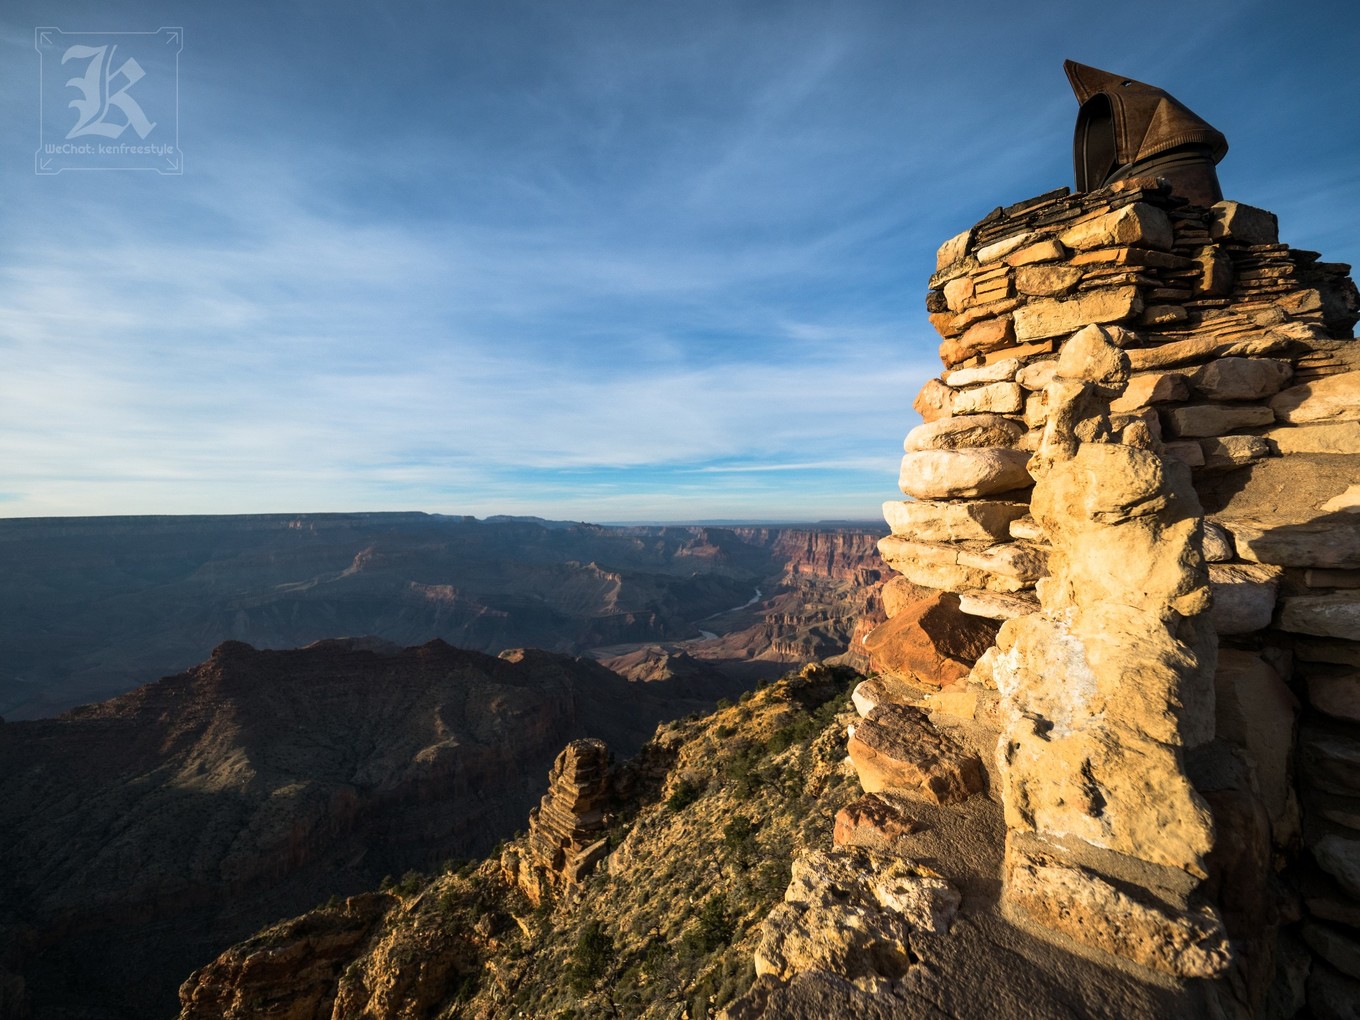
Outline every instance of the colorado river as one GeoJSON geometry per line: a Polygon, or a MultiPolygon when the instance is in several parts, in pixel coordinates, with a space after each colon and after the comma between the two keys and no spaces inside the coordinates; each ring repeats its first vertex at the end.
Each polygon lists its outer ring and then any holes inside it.
{"type": "MultiPolygon", "coordinates": [[[[701,623],[732,612],[747,608],[761,601],[763,597],[763,593],[761,589],[757,587],[754,592],[754,595],[744,603],[726,610],[720,611],[703,618],[699,622],[701,623]]],[[[709,635],[705,630],[700,632],[709,635]]]]}

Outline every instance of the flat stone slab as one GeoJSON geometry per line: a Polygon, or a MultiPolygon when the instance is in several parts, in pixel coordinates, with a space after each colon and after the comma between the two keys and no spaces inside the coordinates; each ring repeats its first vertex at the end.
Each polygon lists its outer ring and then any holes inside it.
{"type": "Polygon", "coordinates": [[[1352,569],[1360,566],[1360,521],[1350,514],[1335,513],[1312,521],[1265,520],[1257,518],[1220,518],[1218,522],[1231,533],[1239,559],[1282,566],[1352,569]]]}
{"type": "Polygon", "coordinates": [[[1360,598],[1353,594],[1318,596],[1297,596],[1284,599],[1280,625],[1281,629],[1291,632],[1353,640],[1360,636],[1360,598]]]}
{"type": "Polygon", "coordinates": [[[893,534],[918,541],[933,542],[983,541],[993,542],[1008,539],[1010,522],[1030,512],[1027,504],[1007,501],[975,500],[964,502],[915,501],[888,501],[883,504],[883,516],[893,534]]]}
{"type": "Polygon", "coordinates": [[[1029,615],[1040,608],[1037,598],[1026,594],[1011,594],[983,591],[965,591],[959,593],[960,610],[967,614],[993,620],[1003,621],[1029,615]]]}
{"type": "Polygon", "coordinates": [[[899,485],[904,494],[921,499],[938,499],[986,496],[1010,492],[1029,487],[1034,483],[1026,467],[1031,455],[1023,451],[1005,448],[918,451],[905,454],[901,462],[899,485]]]}

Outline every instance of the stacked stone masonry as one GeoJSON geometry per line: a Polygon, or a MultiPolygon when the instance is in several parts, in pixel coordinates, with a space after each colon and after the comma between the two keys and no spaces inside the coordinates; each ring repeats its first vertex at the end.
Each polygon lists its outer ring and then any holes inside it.
{"type": "Polygon", "coordinates": [[[1220,976],[1233,966],[1264,988],[1286,941],[1307,947],[1309,1002],[1360,1001],[1360,350],[1351,336],[1360,303],[1347,267],[1279,243],[1274,214],[1232,201],[1194,207],[1146,177],[1075,195],[1063,189],[994,212],[941,247],[927,302],[945,371],[925,384],[913,405],[925,421],[906,436],[899,486],[910,499],[886,503],[882,556],[899,575],[883,588],[888,620],[864,639],[876,675],[859,688],[851,754],[867,790],[948,800],[977,790],[977,777],[944,737],[928,741],[927,761],[885,762],[919,737],[922,709],[997,730],[999,793],[1007,814],[1007,902],[1047,927],[1177,976],[1220,976]],[[1072,926],[1077,902],[1103,902],[1127,916],[1121,937],[1072,926]]]}

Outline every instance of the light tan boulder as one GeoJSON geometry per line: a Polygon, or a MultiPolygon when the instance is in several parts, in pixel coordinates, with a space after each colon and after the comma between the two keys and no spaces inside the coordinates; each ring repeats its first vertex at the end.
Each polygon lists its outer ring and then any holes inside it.
{"type": "Polygon", "coordinates": [[[883,504],[883,516],[893,534],[923,542],[996,541],[1008,538],[1010,522],[1028,512],[1028,506],[1022,503],[990,500],[976,500],[964,502],[888,501],[883,504]]]}
{"type": "Polygon", "coordinates": [[[1204,466],[1205,461],[1204,454],[1199,442],[1189,441],[1164,442],[1163,452],[1165,456],[1177,460],[1191,468],[1204,466]]]}
{"type": "Polygon", "coordinates": [[[979,263],[984,264],[999,260],[1012,253],[1022,249],[1034,243],[1036,239],[1036,235],[1032,233],[1020,233],[979,247],[976,252],[976,257],[979,263]]]}
{"type": "Polygon", "coordinates": [[[1111,402],[1110,411],[1118,413],[1138,410],[1152,404],[1182,401],[1189,399],[1189,386],[1184,376],[1177,373],[1154,372],[1133,374],[1121,396],[1111,402]]]}
{"type": "Polygon", "coordinates": [[[908,433],[904,442],[905,452],[928,450],[951,450],[965,448],[1003,447],[1012,446],[1026,430],[1021,423],[997,414],[971,414],[942,418],[917,426],[908,433]]]}
{"type": "Polygon", "coordinates": [[[976,589],[1004,592],[1016,592],[1029,586],[1028,582],[978,567],[964,566],[959,563],[960,545],[949,543],[931,543],[914,541],[890,534],[876,544],[880,554],[889,566],[915,584],[948,591],[976,589]]]}
{"type": "Polygon", "coordinates": [[[1337,513],[1341,512],[1360,513],[1360,483],[1350,485],[1344,492],[1329,499],[1320,505],[1319,509],[1326,513],[1337,513]]]}
{"type": "Polygon", "coordinates": [[[1052,297],[1067,293],[1074,289],[1082,278],[1082,271],[1077,267],[1056,265],[1026,265],[1016,271],[1016,288],[1019,293],[1030,296],[1052,297]]]}
{"type": "Polygon", "coordinates": [[[1005,257],[1004,261],[1010,266],[1015,267],[1056,260],[1062,258],[1068,254],[1066,249],[1055,239],[1047,238],[1019,249],[1005,257]]]}
{"type": "Polygon", "coordinates": [[[951,238],[941,245],[937,252],[936,270],[942,270],[962,260],[966,256],[972,235],[971,228],[951,238]]]}
{"type": "Polygon", "coordinates": [[[1229,561],[1235,558],[1235,552],[1230,535],[1227,530],[1215,522],[1206,519],[1204,523],[1203,554],[1205,561],[1209,563],[1219,563],[1229,561]]]}
{"type": "Polygon", "coordinates": [[[1214,401],[1258,400],[1277,394],[1294,373],[1289,362],[1274,359],[1229,357],[1215,360],[1197,370],[1190,378],[1191,385],[1201,397],[1214,401]]]}
{"type": "Polygon", "coordinates": [[[872,990],[887,989],[912,963],[908,937],[946,933],[962,899],[951,884],[929,869],[896,856],[881,856],[860,847],[829,851],[815,851],[795,858],[784,899],[762,921],[754,961],[757,976],[769,974],[784,981],[809,970],[851,975],[872,990]]]}
{"type": "Polygon", "coordinates": [[[1031,516],[1024,516],[1013,521],[1010,526],[1010,537],[1016,540],[1029,542],[1041,545],[1050,545],[1047,535],[1037,521],[1031,516]]]}
{"type": "Polygon", "coordinates": [[[1083,869],[1021,858],[1009,866],[1006,889],[1008,900],[1041,923],[1076,940],[1153,969],[1184,978],[1213,978],[1224,974],[1232,964],[1231,946],[1221,920],[1213,911],[1191,912],[1136,900],[1093,873],[1083,869]]]}
{"type": "Polygon", "coordinates": [[[1029,391],[1042,391],[1052,380],[1057,371],[1058,359],[1045,359],[1028,363],[1016,373],[1016,381],[1025,389],[1029,391]]]}
{"type": "Polygon", "coordinates": [[[904,494],[921,499],[933,499],[986,496],[1008,492],[1028,487],[1032,481],[1026,467],[1030,455],[1022,451],[1004,448],[978,448],[972,449],[919,451],[908,453],[902,458],[899,485],[904,494]]]}
{"type": "Polygon", "coordinates": [[[973,298],[975,287],[974,277],[970,275],[963,275],[944,284],[943,291],[947,307],[952,311],[959,311],[973,298]]]}
{"type": "Polygon", "coordinates": [[[1323,377],[1314,381],[1282,391],[1270,400],[1270,407],[1278,421],[1294,423],[1353,421],[1360,420],[1360,370],[1323,377]]]}
{"type": "Polygon", "coordinates": [[[1078,331],[1061,347],[1055,377],[1091,383],[1103,395],[1119,394],[1127,383],[1130,373],[1128,356],[1115,345],[1116,336],[1114,331],[1091,323],[1078,331]]]}
{"type": "Polygon", "coordinates": [[[956,415],[979,414],[1006,414],[1019,412],[1024,405],[1020,387],[1015,382],[997,382],[956,391],[950,406],[956,415]]]}
{"type": "Polygon", "coordinates": [[[1047,575],[1048,569],[1047,550],[1018,540],[979,548],[961,545],[957,555],[957,564],[966,567],[973,567],[1026,583],[1032,583],[1047,575]]]}
{"type": "Polygon", "coordinates": [[[985,784],[985,774],[979,759],[950,734],[933,726],[925,712],[910,705],[880,704],[857,725],[848,742],[848,753],[864,790],[870,794],[887,790],[900,794],[920,797],[936,804],[956,803],[982,791],[985,784]]]}
{"type": "Polygon", "coordinates": [[[1037,299],[1016,310],[1013,317],[1015,337],[1022,341],[1055,337],[1069,334],[1090,323],[1113,323],[1131,320],[1142,311],[1143,301],[1138,288],[1131,286],[1091,289],[1067,300],[1051,299],[1037,299]]]}
{"type": "Polygon", "coordinates": [[[1198,440],[1204,456],[1204,467],[1206,471],[1217,471],[1230,470],[1274,455],[1274,450],[1268,441],[1262,437],[1250,435],[1229,435],[1198,440]]]}
{"type": "Polygon", "coordinates": [[[1179,366],[1220,357],[1241,356],[1252,357],[1269,355],[1286,351],[1295,346],[1295,341],[1282,327],[1260,336],[1251,336],[1238,340],[1218,340],[1212,337],[1196,337],[1128,351],[1133,371],[1142,371],[1179,366]]]}
{"type": "Polygon", "coordinates": [[[1266,210],[1232,201],[1221,201],[1212,206],[1209,224],[1210,236],[1215,240],[1232,240],[1247,244],[1278,244],[1278,223],[1275,214],[1266,210]]]}
{"type": "Polygon", "coordinates": [[[913,409],[918,412],[927,423],[947,417],[951,414],[950,407],[953,391],[938,379],[930,379],[924,384],[913,402],[913,409]]]}
{"type": "Polygon", "coordinates": [[[1058,235],[1061,244],[1078,251],[1110,247],[1129,246],[1169,250],[1173,243],[1173,232],[1169,218],[1164,211],[1145,203],[1137,203],[1086,219],[1058,235]]]}
{"type": "Polygon", "coordinates": [[[1038,601],[1029,593],[1008,594],[982,591],[965,591],[959,593],[960,610],[967,614],[993,620],[1003,621],[1028,615],[1039,610],[1038,601]]]}

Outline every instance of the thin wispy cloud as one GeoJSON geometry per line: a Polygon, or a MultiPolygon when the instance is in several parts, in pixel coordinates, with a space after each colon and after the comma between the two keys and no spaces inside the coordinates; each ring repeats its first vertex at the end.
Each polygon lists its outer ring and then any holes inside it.
{"type": "Polygon", "coordinates": [[[1235,147],[1221,173],[1231,195],[1275,208],[1286,240],[1340,260],[1360,258],[1346,215],[1360,197],[1357,128],[1316,108],[1317,81],[1354,92],[1360,78],[1336,21],[1357,23],[1351,11],[1279,13],[1264,3],[1212,2],[1170,36],[1151,15],[1140,28],[1119,12],[1059,1],[1038,14],[993,2],[927,8],[893,2],[752,4],[400,4],[371,9],[249,3],[227,9],[142,6],[110,15],[105,5],[22,2],[0,14],[0,123],[6,143],[0,216],[0,484],[5,515],[401,509],[595,518],[871,517],[894,492],[896,463],[918,385],[939,368],[921,301],[937,245],[992,208],[1068,182],[1073,104],[1059,66],[1069,56],[1165,84],[1224,130],[1235,147]],[[33,27],[145,29],[184,23],[179,112],[186,174],[32,174],[37,66],[33,27]],[[1262,37],[1262,24],[1295,41],[1286,50],[1262,37]]]}

